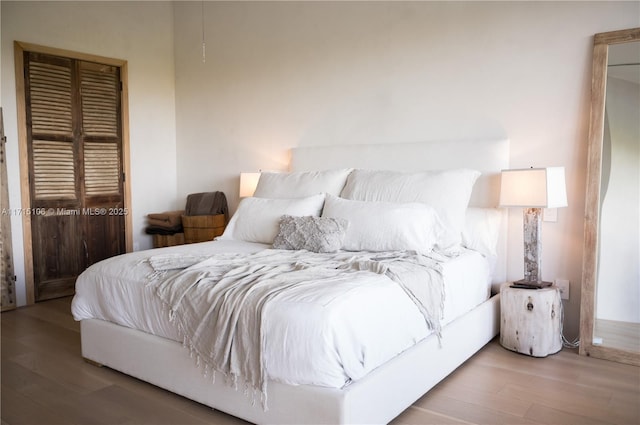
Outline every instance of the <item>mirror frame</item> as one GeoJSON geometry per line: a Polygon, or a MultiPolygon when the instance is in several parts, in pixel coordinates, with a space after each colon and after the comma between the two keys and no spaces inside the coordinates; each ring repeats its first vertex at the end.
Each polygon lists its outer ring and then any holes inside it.
{"type": "Polygon", "coordinates": [[[605,109],[607,70],[609,45],[636,41],[640,41],[640,28],[623,30],[596,34],[594,39],[589,136],[585,208],[584,241],[581,298],[580,331],[580,343],[579,354],[583,355],[640,366],[640,354],[611,347],[592,344],[595,318],[595,300],[598,263],[598,230],[600,207],[600,192],[605,109]]]}

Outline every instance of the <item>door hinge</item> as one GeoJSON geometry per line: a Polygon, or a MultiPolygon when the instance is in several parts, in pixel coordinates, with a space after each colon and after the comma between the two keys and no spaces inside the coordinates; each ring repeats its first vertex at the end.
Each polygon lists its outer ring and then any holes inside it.
{"type": "Polygon", "coordinates": [[[122,182],[125,182],[126,178],[126,175],[123,171],[122,176],[122,182]]]}
{"type": "Polygon", "coordinates": [[[123,90],[123,82],[121,81],[119,81],[119,88],[122,93],[123,90]]]}

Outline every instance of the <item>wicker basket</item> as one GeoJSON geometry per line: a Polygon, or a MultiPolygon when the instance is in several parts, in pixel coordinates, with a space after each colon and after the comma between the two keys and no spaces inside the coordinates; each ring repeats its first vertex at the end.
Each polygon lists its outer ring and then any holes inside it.
{"type": "Polygon", "coordinates": [[[184,244],[184,233],[176,233],[171,235],[167,235],[153,234],[153,244],[154,248],[167,247],[184,244]]]}
{"type": "Polygon", "coordinates": [[[224,231],[226,224],[224,214],[214,215],[182,216],[182,221],[184,232],[184,243],[193,243],[213,240],[216,236],[220,236],[224,231]]]}

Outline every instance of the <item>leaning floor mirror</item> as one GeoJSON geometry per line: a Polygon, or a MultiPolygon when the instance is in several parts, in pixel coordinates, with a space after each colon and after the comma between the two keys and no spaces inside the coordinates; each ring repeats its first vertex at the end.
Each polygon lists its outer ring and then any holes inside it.
{"type": "Polygon", "coordinates": [[[596,34],[594,40],[591,109],[585,214],[584,254],[580,328],[580,354],[640,366],[640,105],[640,28],[596,34]]]}

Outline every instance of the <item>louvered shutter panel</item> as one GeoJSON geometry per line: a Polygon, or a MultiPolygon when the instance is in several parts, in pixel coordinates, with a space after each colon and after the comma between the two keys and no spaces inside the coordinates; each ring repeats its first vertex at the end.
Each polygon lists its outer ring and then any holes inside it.
{"type": "Polygon", "coordinates": [[[55,199],[76,199],[76,193],[74,163],[74,151],[72,142],[66,142],[42,140],[33,140],[32,145],[33,164],[34,194],[36,200],[55,199]]]}
{"type": "Polygon", "coordinates": [[[101,136],[118,138],[118,119],[117,115],[119,99],[118,97],[119,77],[117,74],[117,68],[103,65],[88,63],[82,63],[80,72],[82,101],[83,133],[87,136],[101,136]]]}
{"type": "Polygon", "coordinates": [[[77,199],[75,164],[75,152],[73,140],[72,85],[72,73],[71,62],[67,60],[55,60],[39,55],[34,55],[29,58],[28,68],[31,129],[33,195],[35,201],[62,199],[77,199]]]}
{"type": "Polygon", "coordinates": [[[83,146],[84,156],[85,196],[114,195],[120,194],[120,178],[121,174],[120,153],[120,138],[118,122],[119,99],[119,77],[118,68],[94,63],[82,62],[80,66],[80,72],[82,119],[82,127],[85,140],[83,146]]]}
{"type": "Polygon", "coordinates": [[[120,165],[118,147],[116,143],[99,143],[85,142],[84,147],[85,190],[86,196],[92,196],[110,194],[119,194],[119,189],[120,165]]]}
{"type": "Polygon", "coordinates": [[[73,132],[72,115],[71,74],[70,64],[66,66],[48,63],[44,63],[30,60],[29,68],[32,130],[33,134],[45,134],[62,135],[71,137],[73,132]]]}

